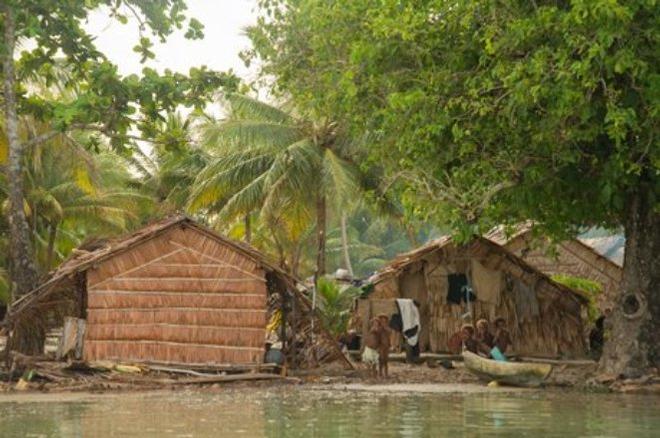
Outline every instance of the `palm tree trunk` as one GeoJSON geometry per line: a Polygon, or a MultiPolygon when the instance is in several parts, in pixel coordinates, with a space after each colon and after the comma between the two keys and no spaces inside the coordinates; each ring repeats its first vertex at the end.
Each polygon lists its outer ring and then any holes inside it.
{"type": "Polygon", "coordinates": [[[409,225],[402,221],[402,225],[406,231],[407,236],[409,241],[413,248],[418,247],[419,243],[416,238],[415,231],[412,226],[409,225]]]}
{"type": "MultiPolygon", "coordinates": [[[[8,161],[6,169],[7,176],[9,208],[8,217],[10,236],[10,264],[12,281],[14,285],[13,295],[14,300],[33,289],[38,284],[38,274],[32,246],[30,228],[24,209],[24,185],[23,176],[24,146],[19,140],[16,94],[16,81],[14,67],[15,33],[15,25],[14,12],[11,5],[4,3],[2,10],[4,30],[3,36],[4,50],[2,54],[5,129],[9,148],[8,161]]],[[[16,350],[25,354],[42,354],[45,337],[43,329],[39,327],[21,327],[15,328],[8,342],[7,351],[16,350]]]]}
{"type": "Polygon", "coordinates": [[[28,292],[36,286],[38,281],[38,274],[34,257],[31,238],[30,227],[24,209],[24,174],[23,170],[24,152],[24,146],[19,139],[16,94],[16,81],[14,69],[14,54],[15,44],[14,13],[11,6],[5,5],[2,11],[4,16],[4,49],[2,62],[4,75],[3,80],[5,112],[5,127],[9,149],[8,163],[6,169],[7,174],[9,209],[8,216],[10,232],[10,255],[12,280],[15,286],[13,297],[17,298],[28,292]]]}
{"type": "Polygon", "coordinates": [[[248,212],[244,217],[244,221],[245,233],[244,237],[246,242],[249,244],[251,241],[251,230],[250,215],[248,212]]]}
{"type": "Polygon", "coordinates": [[[350,257],[348,236],[347,229],[347,221],[346,214],[342,212],[341,219],[341,231],[342,247],[345,267],[348,271],[352,278],[354,274],[350,257]]]}
{"type": "Polygon", "coordinates": [[[320,191],[317,197],[316,207],[317,221],[317,262],[316,266],[315,279],[319,278],[325,274],[326,264],[325,254],[326,240],[326,220],[327,210],[325,194],[320,191]]]}
{"type": "Polygon", "coordinates": [[[52,263],[54,258],[54,249],[58,226],[57,227],[57,223],[54,222],[49,224],[47,254],[46,256],[45,269],[49,271],[52,267],[52,263]]]}

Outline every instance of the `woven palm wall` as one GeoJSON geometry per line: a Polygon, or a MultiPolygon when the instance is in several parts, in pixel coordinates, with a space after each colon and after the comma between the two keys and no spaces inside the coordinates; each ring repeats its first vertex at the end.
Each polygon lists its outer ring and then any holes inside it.
{"type": "Polygon", "coordinates": [[[85,338],[84,353],[86,360],[107,360],[142,361],[175,364],[241,364],[258,363],[262,359],[265,327],[267,290],[264,271],[252,260],[233,248],[194,228],[174,227],[163,234],[141,243],[102,262],[97,266],[87,271],[87,330],[85,338]]]}

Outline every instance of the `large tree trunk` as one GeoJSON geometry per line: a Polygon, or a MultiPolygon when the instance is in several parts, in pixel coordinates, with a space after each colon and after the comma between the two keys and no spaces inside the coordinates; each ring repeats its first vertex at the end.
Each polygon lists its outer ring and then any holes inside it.
{"type": "Polygon", "coordinates": [[[317,221],[316,225],[317,229],[317,259],[315,276],[315,280],[319,278],[325,274],[326,264],[325,254],[326,240],[326,219],[327,211],[325,194],[319,193],[317,197],[316,207],[317,221]]]}
{"type": "MultiPolygon", "coordinates": [[[[5,111],[5,128],[9,150],[7,169],[8,196],[9,204],[8,218],[10,234],[10,269],[13,286],[13,298],[17,298],[33,289],[38,284],[38,273],[34,257],[29,224],[24,209],[24,193],[23,172],[24,146],[19,139],[16,94],[16,81],[14,69],[15,23],[12,7],[5,4],[2,9],[4,25],[2,61],[3,71],[3,84],[5,111]]],[[[26,326],[15,329],[9,344],[10,348],[26,354],[39,354],[43,353],[44,334],[42,329],[26,330],[26,326]]]]}
{"type": "Polygon", "coordinates": [[[354,275],[350,255],[348,236],[347,227],[347,221],[346,214],[342,212],[341,219],[341,229],[342,247],[345,267],[348,271],[351,277],[355,276],[354,275]]]}
{"type": "Polygon", "coordinates": [[[613,307],[611,315],[606,319],[606,326],[609,330],[610,334],[605,345],[600,364],[600,371],[626,377],[633,377],[641,375],[651,367],[660,367],[660,214],[654,211],[652,188],[643,185],[639,191],[629,197],[625,222],[626,243],[622,286],[613,307]]]}
{"type": "Polygon", "coordinates": [[[10,231],[10,251],[12,280],[15,286],[14,297],[18,297],[34,288],[38,281],[38,274],[33,254],[29,224],[26,217],[24,207],[23,163],[24,157],[24,147],[19,138],[16,102],[14,63],[14,51],[15,43],[13,10],[7,5],[3,8],[4,16],[4,47],[3,60],[5,119],[5,127],[9,148],[7,171],[9,210],[8,216],[10,231]]]}

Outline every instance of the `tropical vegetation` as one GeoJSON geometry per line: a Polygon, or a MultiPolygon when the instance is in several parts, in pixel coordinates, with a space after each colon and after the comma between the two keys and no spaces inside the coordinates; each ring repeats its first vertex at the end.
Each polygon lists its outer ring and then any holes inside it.
{"type": "MultiPolygon", "coordinates": [[[[185,0],[4,0],[0,6],[0,56],[2,83],[0,122],[0,299],[7,301],[28,292],[78,245],[90,237],[123,233],[166,214],[184,211],[234,238],[243,239],[270,255],[284,269],[300,277],[315,276],[327,322],[340,331],[348,296],[322,278],[339,267],[364,278],[396,254],[415,246],[443,231],[464,242],[496,225],[532,220],[542,232],[558,241],[594,227],[622,229],[627,237],[623,287],[612,317],[613,333],[601,361],[603,371],[632,375],[660,361],[660,294],[660,149],[658,145],[660,86],[658,67],[660,12],[656,1],[556,0],[516,1],[358,0],[258,0],[260,19],[247,32],[252,45],[242,56],[260,67],[258,81],[244,84],[233,73],[194,68],[187,74],[144,69],[141,75],[123,76],[98,48],[82,23],[99,7],[119,22],[137,19],[143,32],[134,50],[144,59],[153,58],[152,39],[164,40],[176,29],[185,28],[187,38],[203,38],[201,23],[185,14],[185,0]],[[247,91],[267,84],[268,103],[247,91]],[[624,304],[635,304],[646,318],[630,318],[624,304]]],[[[25,352],[38,351],[39,343],[19,342],[25,352]]]]}

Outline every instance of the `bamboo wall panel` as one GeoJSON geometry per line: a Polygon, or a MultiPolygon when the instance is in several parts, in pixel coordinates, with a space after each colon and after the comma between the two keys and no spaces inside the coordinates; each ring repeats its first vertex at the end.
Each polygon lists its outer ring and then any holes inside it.
{"type": "Polygon", "coordinates": [[[266,305],[266,298],[264,294],[207,294],[189,293],[140,292],[97,291],[89,291],[88,305],[89,309],[127,309],[136,308],[143,309],[189,307],[200,308],[227,309],[264,309],[266,305]]]}
{"type": "Polygon", "coordinates": [[[205,364],[247,364],[260,362],[263,355],[262,348],[241,349],[234,347],[219,347],[180,343],[138,342],[134,341],[97,341],[91,340],[86,342],[84,356],[85,360],[91,361],[98,360],[114,360],[144,362],[159,362],[205,364]]]}
{"type": "Polygon", "coordinates": [[[251,329],[243,327],[234,328],[230,327],[202,326],[188,326],[164,324],[134,324],[112,325],[95,324],[87,333],[87,340],[141,341],[146,339],[155,341],[226,346],[262,348],[264,343],[264,332],[260,329],[251,329]]]}

